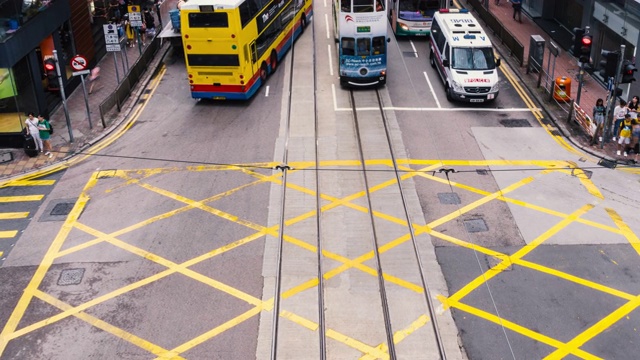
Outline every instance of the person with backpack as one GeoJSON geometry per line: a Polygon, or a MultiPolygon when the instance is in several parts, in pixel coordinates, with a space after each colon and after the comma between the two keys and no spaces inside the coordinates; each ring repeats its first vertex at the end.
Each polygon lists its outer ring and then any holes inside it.
{"type": "Polygon", "coordinates": [[[628,149],[631,142],[632,130],[632,120],[630,115],[626,114],[623,122],[618,132],[618,138],[617,155],[620,156],[621,154],[621,150],[624,149],[624,156],[627,157],[628,155],[628,149]]]}
{"type": "Polygon", "coordinates": [[[40,137],[42,141],[44,150],[44,154],[50,158],[52,157],[51,152],[52,148],[50,141],[50,136],[53,132],[52,127],[48,120],[44,119],[43,115],[38,115],[38,128],[40,137]]]}
{"type": "Polygon", "coordinates": [[[38,127],[38,120],[34,117],[34,113],[30,112],[25,122],[26,128],[26,135],[31,136],[35,142],[35,146],[36,154],[39,152],[43,152],[43,145],[42,140],[40,137],[40,133],[38,127]]]}

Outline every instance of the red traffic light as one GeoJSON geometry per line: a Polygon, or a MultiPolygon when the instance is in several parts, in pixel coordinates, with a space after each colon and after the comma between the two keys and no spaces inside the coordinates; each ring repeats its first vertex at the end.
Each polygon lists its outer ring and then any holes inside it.
{"type": "Polygon", "coordinates": [[[52,58],[47,58],[44,62],[44,67],[46,71],[54,71],[55,69],[55,60],[52,58]]]}
{"type": "Polygon", "coordinates": [[[588,35],[586,35],[582,37],[582,45],[585,46],[590,46],[592,43],[592,37],[588,35]]]}

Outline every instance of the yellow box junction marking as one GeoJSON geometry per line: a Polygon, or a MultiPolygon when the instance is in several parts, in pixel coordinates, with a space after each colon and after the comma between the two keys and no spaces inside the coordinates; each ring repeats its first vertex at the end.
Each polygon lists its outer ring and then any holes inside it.
{"type": "Polygon", "coordinates": [[[29,214],[29,212],[8,212],[6,213],[0,213],[0,220],[18,219],[27,218],[29,214]]]}
{"type": "MultiPolygon", "coordinates": [[[[200,166],[188,167],[187,171],[241,171],[257,178],[256,181],[199,201],[190,199],[144,182],[148,178],[164,173],[186,170],[182,168],[117,171],[109,175],[121,178],[127,186],[132,184],[183,203],[185,206],[153,217],[109,234],[100,231],[78,222],[77,218],[88,201],[87,192],[95,186],[100,177],[98,172],[89,180],[79,200],[59,232],[0,335],[0,355],[10,340],[70,316],[74,316],[132,343],[163,359],[178,358],[180,354],[264,311],[272,311],[273,299],[263,301],[216,280],[188,269],[195,264],[267,235],[278,236],[278,226],[266,228],[221,211],[207,204],[223,197],[229,196],[246,187],[265,182],[281,184],[281,172],[267,176],[240,165],[228,166],[200,166]],[[93,306],[151,283],[174,273],[182,274],[254,305],[252,309],[203,334],[173,349],[167,350],[94,318],[83,312],[93,306]],[[54,259],[61,257],[102,242],[106,242],[166,267],[165,270],[75,307],[71,307],[37,289],[54,259]],[[119,240],[118,236],[191,209],[198,209],[258,231],[251,235],[182,263],[178,264],[119,240]],[[33,296],[64,310],[58,314],[20,329],[15,329],[33,296]],[[92,235],[94,239],[64,251],[59,250],[73,227],[92,235]]],[[[595,206],[589,203],[570,215],[506,197],[508,193],[528,184],[547,173],[555,171],[566,172],[568,168],[575,172],[582,171],[574,164],[558,161],[511,161],[501,160],[475,161],[453,160],[449,161],[404,159],[399,161],[407,172],[401,176],[401,181],[417,177],[448,184],[484,196],[477,200],[425,225],[413,224],[417,235],[426,233],[457,245],[478,251],[501,260],[499,264],[449,298],[439,297],[444,304],[507,327],[520,334],[554,346],[561,352],[587,358],[595,358],[577,348],[585,342],[637,306],[638,300],[635,296],[543,266],[523,260],[524,256],[570,223],[580,223],[625,236],[635,248],[640,244],[637,237],[614,211],[607,209],[617,228],[582,219],[581,215],[595,206]],[[613,313],[584,335],[577,337],[575,341],[565,344],[461,303],[463,297],[512,264],[519,265],[589,287],[593,289],[627,299],[628,305],[613,313]],[[511,257],[439,232],[433,229],[493,200],[504,201],[559,217],[560,222],[511,257]],[[492,193],[466,185],[444,180],[428,173],[442,166],[535,166],[541,169],[537,176],[529,176],[501,190],[492,193]],[[405,166],[426,166],[417,171],[405,166]]],[[[323,275],[326,280],[352,267],[376,277],[378,272],[362,263],[373,257],[373,250],[352,260],[325,250],[322,255],[343,264],[323,275]]],[[[362,352],[364,358],[388,358],[386,344],[368,345],[328,328],[326,336],[362,352]]],[[[342,205],[366,213],[368,208],[352,203],[356,199],[366,196],[365,192],[359,192],[340,199],[327,194],[320,194],[321,198],[330,202],[320,209],[324,212],[342,205]]],[[[428,316],[422,315],[408,327],[394,333],[394,342],[398,343],[429,321],[428,316]]],[[[283,309],[279,315],[311,331],[316,331],[319,324],[283,309]]],[[[318,278],[312,278],[289,289],[283,289],[282,297],[288,298],[318,285],[318,278]]],[[[384,280],[416,292],[423,292],[422,287],[389,274],[383,273],[384,280]]],[[[586,176],[575,176],[595,199],[603,196],[586,176]]],[[[411,239],[410,232],[380,247],[381,254],[411,239]]],[[[285,240],[306,250],[316,252],[315,246],[285,234],[285,240]]],[[[406,220],[375,211],[374,216],[393,223],[408,226],[406,220]]],[[[314,210],[285,221],[287,227],[317,214],[314,210]]],[[[320,165],[325,167],[353,166],[357,161],[327,161],[320,165]]],[[[314,162],[291,163],[294,172],[314,168],[314,162]]],[[[371,193],[396,184],[394,175],[390,180],[372,186],[371,193]]],[[[316,196],[314,191],[289,182],[290,189],[316,196]]],[[[367,165],[393,165],[388,159],[367,161],[367,165]]],[[[276,164],[264,163],[260,167],[271,167],[276,164]]]]}

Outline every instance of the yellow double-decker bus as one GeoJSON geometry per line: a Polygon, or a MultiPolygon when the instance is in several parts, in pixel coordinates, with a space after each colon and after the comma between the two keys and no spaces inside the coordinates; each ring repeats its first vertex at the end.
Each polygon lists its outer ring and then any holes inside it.
{"type": "Polygon", "coordinates": [[[293,44],[296,38],[300,36],[312,15],[312,0],[189,0],[180,6],[180,19],[183,47],[192,97],[199,99],[249,99],[266,80],[268,75],[276,70],[281,59],[293,44]]]}

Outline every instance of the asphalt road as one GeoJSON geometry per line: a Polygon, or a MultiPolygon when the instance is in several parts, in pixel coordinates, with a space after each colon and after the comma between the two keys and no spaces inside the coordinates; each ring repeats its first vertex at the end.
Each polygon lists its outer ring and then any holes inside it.
{"type": "MultiPolygon", "coordinates": [[[[292,53],[280,67],[254,99],[246,103],[196,102],[190,98],[183,60],[168,60],[133,118],[132,126],[98,153],[53,176],[56,181],[37,209],[22,210],[21,205],[4,205],[3,212],[31,211],[33,219],[42,219],[56,202],[74,201],[75,207],[67,216],[51,221],[30,221],[0,269],[1,359],[148,358],[178,356],[195,359],[268,359],[271,310],[273,226],[278,217],[279,183],[270,178],[284,151],[289,77],[302,78],[316,65],[318,92],[302,80],[296,83],[295,123],[291,146],[295,161],[308,161],[314,134],[309,132],[307,101],[317,95],[323,118],[321,149],[325,160],[355,160],[350,150],[352,138],[347,95],[330,72],[326,50],[333,40],[325,37],[324,7],[316,9],[315,46],[309,30],[297,43],[293,74],[288,73],[292,53]]],[[[462,353],[450,353],[449,358],[491,359],[584,358],[631,359],[638,351],[638,266],[640,222],[637,175],[598,167],[589,157],[572,151],[540,121],[541,113],[533,108],[508,69],[503,69],[501,94],[494,103],[474,106],[446,102],[442,83],[429,65],[426,42],[417,39],[390,42],[388,84],[383,91],[386,111],[396,136],[394,146],[402,152],[405,166],[414,170],[430,168],[406,182],[416,200],[412,213],[420,216],[421,248],[434,252],[432,282],[440,276],[446,287],[435,292],[445,340],[460,345],[462,353]]],[[[370,306],[380,290],[370,276],[354,269],[328,283],[331,296],[351,294],[353,298],[333,299],[327,311],[330,328],[343,330],[330,338],[330,358],[374,358],[384,349],[381,329],[366,329],[381,316],[370,306]]],[[[317,358],[313,312],[318,305],[312,287],[284,304],[300,318],[287,315],[287,330],[281,333],[282,358],[317,358]]],[[[326,213],[328,250],[353,255],[362,249],[347,248],[361,237],[360,214],[326,213]]],[[[287,206],[290,234],[307,234],[314,223],[294,220],[314,205],[310,194],[287,206]]],[[[426,320],[398,339],[403,355],[433,338],[426,320]]],[[[323,187],[346,195],[363,190],[358,181],[337,177],[323,180],[323,187]]],[[[376,152],[386,140],[367,131],[368,151],[376,152]]],[[[390,222],[378,230],[401,236],[407,228],[390,222]]],[[[399,278],[415,276],[399,264],[386,272],[399,278]]],[[[289,270],[305,261],[292,249],[289,270]]],[[[327,261],[327,272],[341,265],[334,258],[327,261]]],[[[395,211],[378,205],[387,218],[395,211]]],[[[297,184],[308,185],[310,175],[304,175],[297,184]]],[[[397,306],[392,312],[399,319],[403,313],[397,306]]]]}

